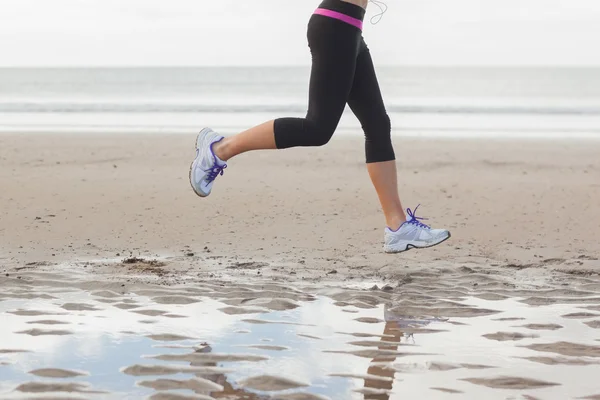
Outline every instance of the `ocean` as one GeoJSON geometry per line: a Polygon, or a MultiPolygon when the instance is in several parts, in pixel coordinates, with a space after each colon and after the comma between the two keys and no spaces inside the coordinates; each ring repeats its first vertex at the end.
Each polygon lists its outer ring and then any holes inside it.
{"type": "MultiPolygon", "coordinates": [[[[210,126],[226,134],[237,132],[269,119],[285,116],[300,117],[307,111],[309,67],[208,67],[202,68],[0,68],[0,132],[50,132],[101,133],[105,132],[192,133],[205,126],[210,126]]],[[[392,121],[394,135],[469,137],[491,136],[510,137],[539,137],[600,138],[600,68],[490,68],[379,67],[377,71],[386,105],[392,121]]],[[[338,134],[362,134],[358,121],[347,108],[338,128],[338,134]]]]}

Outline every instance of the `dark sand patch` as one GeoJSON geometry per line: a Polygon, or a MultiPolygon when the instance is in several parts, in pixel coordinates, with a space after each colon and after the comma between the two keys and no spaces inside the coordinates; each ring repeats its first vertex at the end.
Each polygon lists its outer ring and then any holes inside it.
{"type": "Polygon", "coordinates": [[[147,335],[146,337],[151,339],[155,341],[177,341],[190,340],[194,340],[195,338],[180,335],[174,334],[153,334],[151,335],[147,335]]]}
{"type": "Polygon", "coordinates": [[[27,353],[31,352],[29,350],[13,349],[0,349],[0,354],[12,354],[23,353],[27,353]]]}
{"type": "Polygon", "coordinates": [[[219,310],[224,313],[229,315],[233,315],[250,314],[264,313],[268,312],[268,310],[260,308],[252,307],[235,307],[231,306],[233,307],[228,307],[220,308],[219,310]]]}
{"type": "Polygon", "coordinates": [[[44,369],[39,369],[31,371],[28,373],[36,376],[48,378],[70,378],[84,376],[88,376],[89,374],[85,372],[81,372],[77,371],[60,369],[56,368],[46,368],[44,369]]]}
{"type": "Polygon", "coordinates": [[[299,333],[298,332],[297,336],[311,339],[318,340],[322,340],[322,338],[311,335],[299,333]]]}
{"type": "Polygon", "coordinates": [[[431,387],[430,389],[434,390],[439,391],[450,394],[459,394],[464,393],[464,392],[457,390],[448,388],[436,387],[431,387]]]}
{"type": "Polygon", "coordinates": [[[134,376],[152,376],[171,375],[181,373],[189,373],[202,375],[223,374],[234,371],[234,370],[225,368],[208,366],[194,367],[179,365],[135,365],[121,369],[121,372],[127,375],[134,376]]]}
{"type": "Polygon", "coordinates": [[[500,301],[509,298],[509,296],[499,294],[489,292],[491,293],[483,293],[475,295],[474,297],[490,301],[500,301]]]}
{"type": "Polygon", "coordinates": [[[495,378],[474,378],[460,379],[477,385],[478,385],[496,389],[502,389],[523,390],[555,386],[559,386],[560,384],[542,381],[519,377],[497,377],[495,378]]]}
{"type": "Polygon", "coordinates": [[[274,311],[280,311],[291,310],[299,307],[299,304],[289,299],[279,298],[256,298],[258,299],[245,300],[247,299],[242,300],[238,305],[244,304],[245,305],[261,307],[274,311]]]}
{"type": "Polygon", "coordinates": [[[74,333],[72,331],[64,330],[47,330],[34,328],[29,330],[16,332],[14,333],[21,334],[26,334],[32,336],[57,336],[70,335],[74,333]]]}
{"type": "Polygon", "coordinates": [[[137,304],[123,303],[116,303],[118,304],[113,304],[114,307],[125,310],[129,310],[141,307],[142,306],[137,304]]]}
{"type": "Polygon", "coordinates": [[[58,315],[65,315],[65,313],[47,311],[29,310],[17,310],[15,311],[8,311],[8,313],[13,314],[19,316],[39,316],[58,315]]]}
{"type": "Polygon", "coordinates": [[[580,397],[579,399],[590,400],[600,400],[600,394],[596,394],[598,395],[592,395],[584,397],[580,397]]]}
{"type": "Polygon", "coordinates": [[[359,317],[361,318],[356,318],[355,321],[362,322],[362,323],[375,324],[384,322],[386,322],[380,319],[371,317],[359,317]]]}
{"type": "Polygon", "coordinates": [[[555,342],[557,343],[535,344],[524,347],[537,351],[555,353],[566,356],[585,357],[600,357],[600,346],[596,346],[566,342],[555,342]]]}
{"type": "Polygon", "coordinates": [[[80,393],[95,393],[93,394],[106,393],[101,391],[96,391],[90,390],[90,385],[79,383],[67,383],[39,382],[29,382],[20,385],[14,390],[25,393],[38,393],[57,392],[80,393]]]}
{"type": "Polygon", "coordinates": [[[499,318],[493,319],[491,320],[498,321],[516,321],[525,320],[525,318],[515,317],[506,317],[504,318],[499,318]]]}
{"type": "Polygon", "coordinates": [[[157,310],[153,310],[150,309],[146,310],[134,310],[130,312],[136,313],[141,315],[150,316],[159,316],[163,315],[167,313],[167,311],[157,310]]]}
{"type": "Polygon", "coordinates": [[[210,353],[205,353],[193,352],[195,353],[179,354],[166,354],[154,356],[149,356],[148,358],[156,359],[164,361],[175,361],[188,362],[194,364],[200,364],[224,362],[242,362],[246,361],[251,362],[256,362],[268,360],[268,357],[249,354],[232,354],[210,353]]]}
{"type": "Polygon", "coordinates": [[[562,315],[562,318],[573,319],[584,319],[597,317],[600,315],[596,313],[581,312],[577,312],[575,313],[571,313],[564,315],[562,315]]]}
{"type": "Polygon", "coordinates": [[[56,320],[37,320],[35,321],[28,321],[27,324],[33,324],[52,325],[58,325],[69,324],[68,322],[56,320]]]}
{"type": "Polygon", "coordinates": [[[108,291],[104,290],[106,291],[96,291],[91,293],[92,296],[100,297],[105,298],[112,299],[117,298],[123,296],[120,294],[112,291],[108,291]]]}
{"type": "Polygon", "coordinates": [[[224,390],[223,386],[206,379],[197,377],[186,380],[159,379],[148,381],[143,381],[137,382],[137,385],[150,388],[161,391],[168,390],[182,390],[205,391],[212,391],[219,392],[224,390]]]}
{"type": "Polygon", "coordinates": [[[574,365],[581,366],[599,364],[599,362],[595,361],[591,361],[581,358],[554,357],[519,357],[527,360],[547,365],[574,365]]]}
{"type": "Polygon", "coordinates": [[[586,298],[563,298],[555,297],[557,298],[549,297],[530,297],[526,299],[519,300],[519,302],[530,305],[535,306],[543,305],[560,304],[600,304],[600,297],[586,298]]]}
{"type": "Polygon", "coordinates": [[[589,306],[583,307],[586,309],[588,309],[594,311],[600,311],[600,305],[596,305],[598,306],[589,306]]]}
{"type": "Polygon", "coordinates": [[[174,305],[186,305],[200,302],[202,300],[191,297],[183,296],[159,296],[161,297],[156,297],[152,299],[155,303],[159,304],[174,305]]]}
{"type": "Polygon", "coordinates": [[[399,315],[414,316],[442,317],[451,318],[449,317],[460,318],[468,318],[491,315],[499,313],[501,311],[481,308],[474,308],[463,306],[457,304],[455,307],[418,307],[414,306],[400,307],[394,307],[390,312],[394,313],[396,308],[399,315]]]}
{"type": "Polygon", "coordinates": [[[594,329],[600,329],[600,320],[595,320],[593,321],[585,322],[583,323],[590,327],[594,329]]]}
{"type": "Polygon", "coordinates": [[[481,335],[484,337],[491,340],[502,341],[516,341],[525,339],[536,338],[540,335],[528,335],[516,332],[497,332],[497,333],[481,335]]]}
{"type": "Polygon", "coordinates": [[[172,314],[168,313],[170,314],[164,314],[163,317],[170,318],[188,318],[188,316],[177,314],[172,314]]]}
{"type": "Polygon", "coordinates": [[[97,311],[101,309],[99,309],[91,305],[83,303],[66,303],[61,306],[61,308],[62,308],[69,311],[97,311]]]}
{"type": "Polygon", "coordinates": [[[286,378],[267,375],[261,375],[259,376],[251,377],[238,382],[239,385],[244,388],[248,388],[261,391],[278,391],[310,386],[308,384],[286,378]]]}
{"type": "Polygon", "coordinates": [[[563,328],[563,326],[556,324],[526,324],[528,325],[523,325],[520,327],[526,328],[532,330],[549,330],[551,331],[561,329],[563,328]]]}

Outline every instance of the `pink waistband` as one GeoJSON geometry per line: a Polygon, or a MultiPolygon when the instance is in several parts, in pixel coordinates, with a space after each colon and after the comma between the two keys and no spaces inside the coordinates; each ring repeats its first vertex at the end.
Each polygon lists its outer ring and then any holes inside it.
{"type": "Polygon", "coordinates": [[[332,18],[337,19],[354,26],[361,30],[363,27],[363,23],[360,19],[354,18],[345,14],[338,12],[322,8],[317,8],[314,13],[315,14],[321,15],[332,18]]]}

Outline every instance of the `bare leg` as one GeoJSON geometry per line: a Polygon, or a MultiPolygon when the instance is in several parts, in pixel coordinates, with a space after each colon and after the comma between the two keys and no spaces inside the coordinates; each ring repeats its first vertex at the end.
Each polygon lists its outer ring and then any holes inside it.
{"type": "Polygon", "coordinates": [[[274,133],[274,121],[268,121],[231,137],[227,137],[213,145],[213,150],[216,156],[222,160],[226,161],[237,155],[241,154],[247,151],[269,149],[276,149],[274,133]]]}
{"type": "Polygon", "coordinates": [[[374,186],[380,201],[386,221],[387,226],[391,229],[396,230],[406,221],[406,216],[403,209],[398,192],[396,160],[382,162],[368,163],[367,168],[372,182],[374,186]]]}
{"type": "Polygon", "coordinates": [[[367,162],[367,169],[380,201],[387,225],[391,229],[396,230],[407,220],[399,197],[398,190],[396,163],[390,136],[390,121],[386,111],[370,53],[363,39],[357,61],[353,85],[348,102],[350,107],[361,123],[365,134],[366,141],[365,146],[367,162]]]}

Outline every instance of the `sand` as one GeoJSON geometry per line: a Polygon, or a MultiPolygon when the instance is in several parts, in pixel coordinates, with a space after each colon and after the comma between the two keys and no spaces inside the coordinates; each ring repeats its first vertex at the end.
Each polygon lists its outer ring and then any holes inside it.
{"type": "Polygon", "coordinates": [[[195,135],[148,135],[2,134],[0,142],[0,272],[12,273],[24,270],[53,270],[59,263],[78,263],[79,270],[157,277],[167,282],[187,274],[204,279],[245,281],[250,278],[294,282],[380,283],[395,288],[417,273],[494,273],[516,283],[538,283],[571,274],[586,275],[600,273],[600,141],[436,139],[395,139],[403,205],[413,208],[420,203],[419,213],[433,225],[451,229],[452,239],[436,248],[389,256],[381,252],[384,222],[364,165],[363,144],[360,138],[337,137],[324,148],[256,152],[233,159],[208,199],[195,197],[188,183],[189,164],[193,156],[195,135]],[[85,264],[110,258],[119,261],[132,256],[139,257],[126,263],[85,264]]]}

